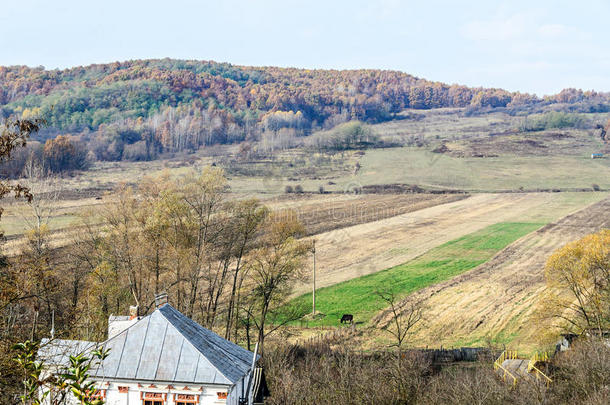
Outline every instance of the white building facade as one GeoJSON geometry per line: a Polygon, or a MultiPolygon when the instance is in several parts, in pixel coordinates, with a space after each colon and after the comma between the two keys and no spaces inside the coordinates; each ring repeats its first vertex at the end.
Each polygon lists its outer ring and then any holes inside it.
{"type": "Polygon", "coordinates": [[[95,348],[108,349],[108,356],[97,366],[90,369],[91,380],[96,381],[99,390],[98,395],[109,405],[209,405],[215,404],[246,405],[263,403],[263,398],[267,393],[262,369],[254,367],[254,354],[204,328],[166,303],[146,317],[111,317],[109,321],[109,339],[102,343],[68,340],[43,340],[39,354],[52,368],[49,372],[56,372],[67,365],[69,356],[87,352],[95,348]]]}

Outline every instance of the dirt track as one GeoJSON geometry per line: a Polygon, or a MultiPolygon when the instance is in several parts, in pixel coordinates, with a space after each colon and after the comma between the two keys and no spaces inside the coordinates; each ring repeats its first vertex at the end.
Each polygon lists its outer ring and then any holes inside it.
{"type": "MultiPolygon", "coordinates": [[[[323,287],[364,275],[372,273],[403,263],[420,255],[429,249],[451,240],[473,232],[495,223],[505,221],[548,222],[573,212],[583,203],[567,193],[539,193],[519,194],[477,194],[466,199],[419,210],[415,212],[322,233],[315,236],[317,243],[317,287],[323,287]]],[[[296,287],[295,295],[308,291],[310,287],[307,283],[296,287]]]]}
{"type": "MultiPolygon", "coordinates": [[[[546,260],[553,251],[567,243],[600,229],[610,227],[610,197],[574,213],[521,238],[497,254],[493,259],[471,271],[444,282],[422,290],[413,295],[409,299],[423,300],[426,307],[425,321],[416,333],[413,344],[437,346],[482,344],[486,338],[499,341],[511,341],[515,347],[530,348],[536,344],[536,326],[530,318],[540,293],[544,288],[543,271],[546,260]]],[[[389,320],[387,314],[382,313],[375,319],[381,327],[389,320]]]]}

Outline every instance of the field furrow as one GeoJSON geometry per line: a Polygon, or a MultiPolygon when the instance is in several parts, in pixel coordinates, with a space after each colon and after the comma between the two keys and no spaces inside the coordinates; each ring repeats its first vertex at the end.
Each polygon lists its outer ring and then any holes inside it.
{"type": "MultiPolygon", "coordinates": [[[[511,343],[516,346],[530,348],[537,343],[539,329],[532,318],[540,292],[544,290],[544,267],[547,259],[552,252],[567,243],[604,228],[610,227],[610,197],[549,224],[519,239],[504,249],[487,262],[468,272],[414,293],[406,300],[422,300],[426,306],[425,321],[416,332],[413,343],[435,345],[480,345],[489,340],[499,343],[511,343]]],[[[374,319],[379,327],[388,323],[388,313],[382,313],[374,319]]]]}

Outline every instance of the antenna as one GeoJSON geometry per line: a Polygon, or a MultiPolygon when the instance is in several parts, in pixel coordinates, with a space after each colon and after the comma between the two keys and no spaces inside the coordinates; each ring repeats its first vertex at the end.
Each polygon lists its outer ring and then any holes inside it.
{"type": "Polygon", "coordinates": [[[50,332],[51,338],[52,339],[54,339],[55,330],[54,323],[54,310],[52,310],[52,327],[50,332]]]}

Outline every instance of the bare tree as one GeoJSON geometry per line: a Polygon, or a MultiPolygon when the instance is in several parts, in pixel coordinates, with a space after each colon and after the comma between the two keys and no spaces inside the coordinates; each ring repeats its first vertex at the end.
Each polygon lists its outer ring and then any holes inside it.
{"type": "Polygon", "coordinates": [[[389,291],[377,291],[376,294],[384,301],[388,304],[392,317],[390,322],[386,328],[386,331],[394,337],[396,342],[394,345],[400,351],[409,334],[414,326],[422,320],[422,304],[419,302],[408,302],[401,306],[399,305],[395,292],[387,290],[389,291]]]}
{"type": "Polygon", "coordinates": [[[304,234],[303,225],[292,216],[279,218],[272,214],[267,220],[260,248],[255,249],[252,253],[248,267],[248,273],[249,283],[244,287],[252,289],[249,298],[250,305],[244,307],[258,331],[258,340],[262,351],[265,337],[278,328],[273,327],[267,331],[267,323],[270,319],[279,320],[282,325],[287,319],[294,320],[296,314],[299,318],[307,312],[292,308],[285,307],[285,305],[295,281],[307,278],[304,269],[304,259],[309,250],[309,244],[297,238],[304,234]],[[281,315],[279,311],[289,311],[281,315]]]}

